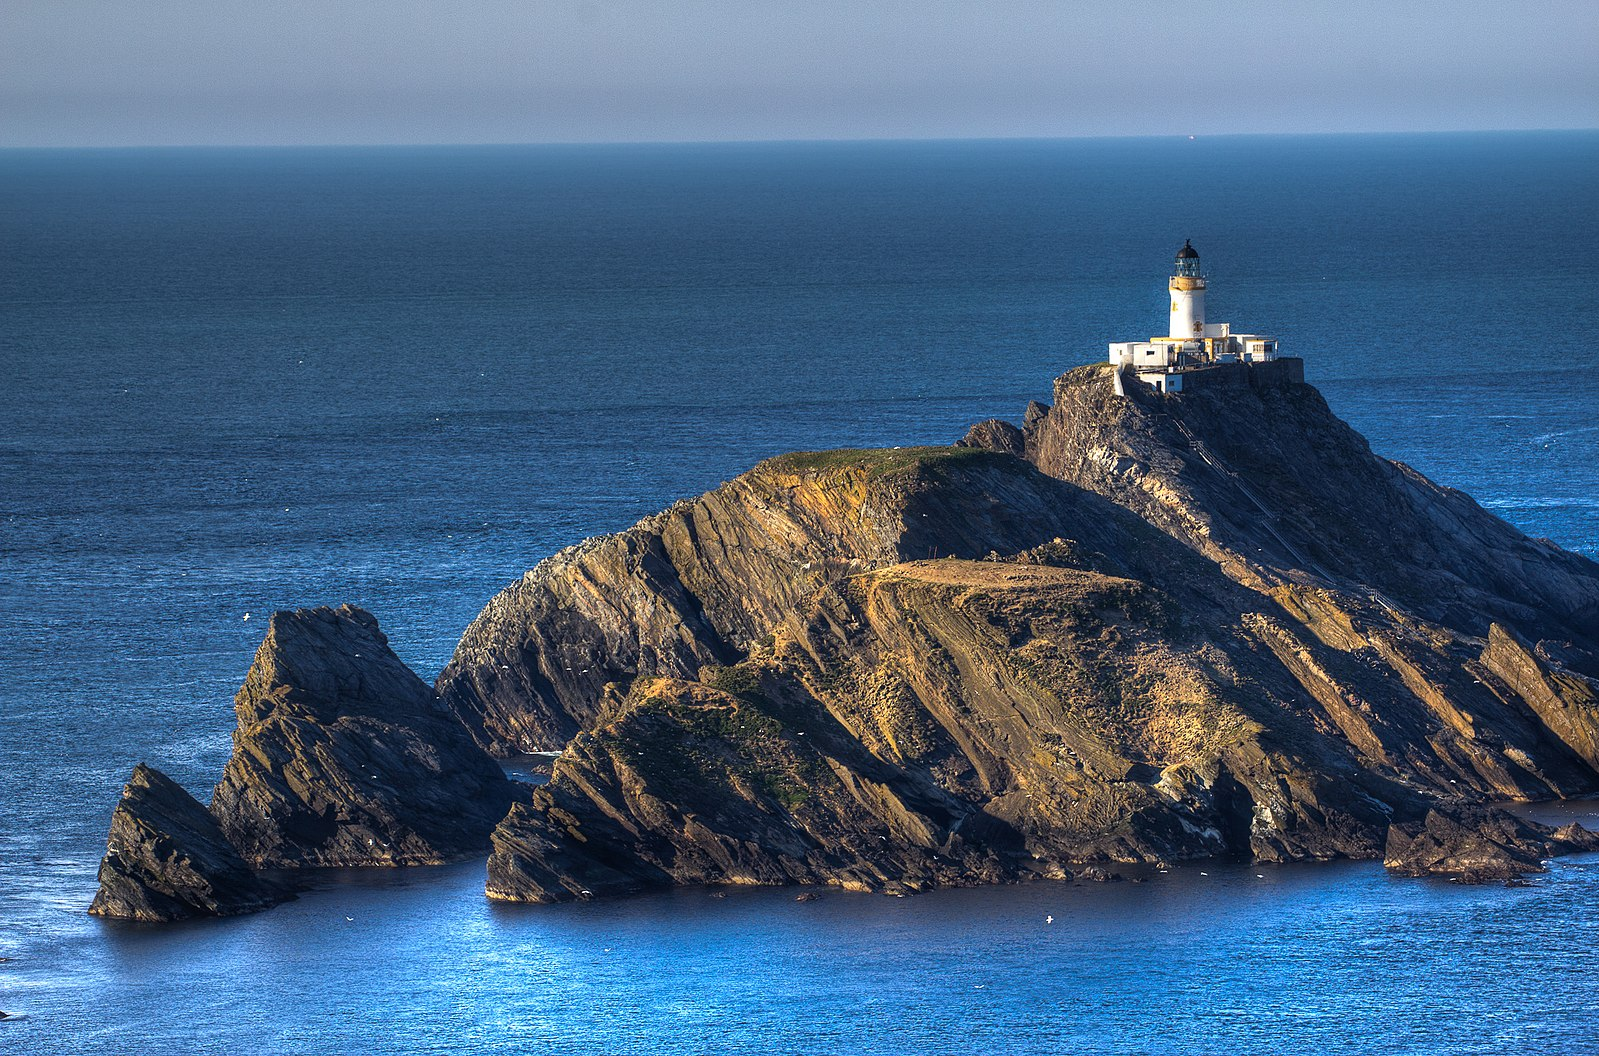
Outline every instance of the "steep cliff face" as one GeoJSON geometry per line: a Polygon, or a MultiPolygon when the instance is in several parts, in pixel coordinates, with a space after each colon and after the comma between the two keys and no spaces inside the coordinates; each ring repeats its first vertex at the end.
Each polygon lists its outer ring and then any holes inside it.
{"type": "MultiPolygon", "coordinates": [[[[542,900],[670,882],[826,882],[861,888],[915,887],[1062,872],[1083,861],[1147,862],[1227,853],[1267,860],[1382,856],[1394,832],[1422,850],[1393,857],[1486,876],[1427,812],[1460,812],[1462,832],[1501,824],[1466,811],[1471,802],[1577,794],[1595,789],[1594,622],[1599,566],[1521,535],[1462,496],[1375,456],[1309,387],[1270,372],[1238,372],[1180,397],[1116,396],[1108,369],[1086,368],[1061,378],[1054,407],[1030,406],[1022,429],[987,423],[966,444],[994,449],[986,460],[941,449],[789,456],[625,533],[555,557],[490,606],[439,687],[495,741],[509,731],[564,750],[550,785],[497,829],[489,885],[496,897],[542,900]],[[716,710],[770,718],[766,741],[745,752],[703,715],[716,710]],[[566,658],[600,660],[603,682],[587,688],[549,676],[566,658]],[[619,614],[612,622],[549,620],[576,595],[619,614]],[[575,571],[590,554],[660,553],[649,568],[607,558],[604,576],[575,571]],[[668,584],[678,623],[625,618],[664,595],[668,584]],[[733,699],[714,684],[732,670],[749,690],[733,699]],[[877,836],[876,849],[848,841],[863,830],[877,836]],[[484,703],[488,678],[507,690],[484,703]]],[[[1499,846],[1544,847],[1528,834],[1499,832],[1499,846]]]]}
{"type": "Polygon", "coordinates": [[[1435,484],[1408,467],[1373,455],[1364,439],[1336,417],[1316,390],[1269,365],[1220,370],[1177,396],[1160,396],[1133,382],[1118,396],[1109,366],[1079,368],[1057,379],[1053,407],[1029,406],[1022,434],[1026,457],[1046,473],[1104,495],[1212,562],[1227,577],[1261,595],[1255,624],[1266,642],[1369,764],[1394,765],[1425,785],[1510,797],[1568,795],[1592,787],[1599,722],[1591,676],[1599,670],[1599,565],[1545,541],[1529,539],[1461,493],[1435,484]]]}
{"type": "Polygon", "coordinates": [[[921,561],[853,579],[820,603],[783,657],[847,731],[885,761],[936,782],[1015,833],[1028,858],[1058,865],[1095,860],[1142,862],[1243,853],[1262,860],[1371,855],[1393,810],[1410,807],[1408,792],[1358,767],[1344,743],[1323,736],[1299,716],[1284,720],[1300,688],[1237,616],[1205,600],[1205,595],[1073,567],[1036,564],[1028,554],[1019,562],[921,561]]]}
{"type": "Polygon", "coordinates": [[[89,912],[99,916],[149,922],[164,922],[197,917],[233,915],[258,911],[291,897],[287,889],[257,874],[239,855],[208,811],[182,788],[154,768],[137,765],[111,818],[107,852],[99,868],[99,888],[89,912]]]}
{"type": "Polygon", "coordinates": [[[1457,490],[1436,485],[1406,465],[1375,456],[1363,438],[1333,414],[1315,387],[1292,381],[1278,363],[1209,372],[1178,396],[1162,396],[1133,381],[1117,396],[1110,366],[1080,367],[1055,381],[1055,404],[1043,413],[1032,410],[1022,438],[1026,457],[1046,473],[1104,495],[1219,563],[1234,579],[1256,588],[1302,583],[1368,598],[1374,590],[1398,610],[1469,636],[1485,639],[1491,622],[1499,622],[1531,641],[1575,639],[1588,651],[1599,641],[1599,581],[1594,564],[1547,541],[1528,538],[1457,490]]]}
{"type": "Polygon", "coordinates": [[[1147,864],[1224,854],[1268,861],[1381,857],[1398,873],[1489,879],[1538,868],[1541,855],[1595,846],[1591,833],[1536,827],[1482,806],[1498,799],[1578,795],[1599,787],[1599,565],[1521,535],[1465,497],[1373,454],[1309,387],[1269,365],[1216,372],[1165,398],[1132,385],[1118,395],[1109,368],[1083,368],[1057,380],[1055,405],[1030,404],[1021,426],[982,422],[959,447],[785,455],[622,532],[561,551],[496,597],[470,627],[433,692],[397,659],[370,614],[348,607],[276,614],[238,698],[234,751],[206,813],[167,781],[141,768],[114,820],[96,912],[152,919],[256,909],[275,896],[249,868],[439,863],[490,850],[487,893],[498,899],[554,902],[677,883],[804,883],[893,892],[1068,873],[1089,863],[1147,864]],[[485,752],[561,749],[546,787],[516,790],[485,752]]]}
{"type": "MultiPolygon", "coordinates": [[[[1416,796],[1359,770],[1343,749],[1303,728],[1275,735],[1261,724],[1281,702],[1247,681],[1215,637],[1186,634],[1173,597],[1130,578],[1035,562],[944,559],[894,565],[824,590],[750,662],[706,674],[712,685],[664,680],[642,682],[612,718],[572,741],[529,810],[513,812],[497,830],[488,889],[495,897],[542,901],[619,892],[655,883],[830,883],[858,890],[912,890],[1030,876],[1062,876],[1085,861],[1145,863],[1242,852],[1263,860],[1378,855],[1392,812],[1419,813],[1416,796]]],[[[1251,672],[1285,683],[1238,638],[1227,641],[1251,672]]]]}
{"type": "Polygon", "coordinates": [[[231,842],[254,866],[307,867],[438,864],[486,851],[489,832],[508,809],[514,791],[503,773],[412,671],[393,653],[373,616],[358,608],[343,606],[276,613],[237,698],[233,753],[214,792],[210,810],[231,842]]]}

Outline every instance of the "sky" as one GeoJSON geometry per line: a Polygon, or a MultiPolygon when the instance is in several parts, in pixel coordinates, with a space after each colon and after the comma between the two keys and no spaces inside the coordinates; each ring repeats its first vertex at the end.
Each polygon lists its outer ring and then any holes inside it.
{"type": "Polygon", "coordinates": [[[0,146],[454,143],[1097,136],[1599,127],[1599,3],[1594,0],[1238,0],[1055,0],[427,0],[0,0],[0,146]]]}

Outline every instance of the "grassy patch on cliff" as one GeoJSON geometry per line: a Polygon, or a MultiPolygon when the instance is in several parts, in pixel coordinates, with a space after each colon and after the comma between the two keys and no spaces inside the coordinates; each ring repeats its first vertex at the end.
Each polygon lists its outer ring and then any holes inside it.
{"type": "Polygon", "coordinates": [[[1012,456],[975,448],[925,446],[882,449],[841,449],[813,452],[795,452],[775,457],[762,463],[763,468],[786,473],[829,472],[856,469],[873,478],[915,469],[928,469],[1016,462],[1012,456]]]}
{"type": "Polygon", "coordinates": [[[771,712],[771,704],[760,691],[758,678],[745,667],[713,668],[706,685],[719,692],[709,693],[686,684],[662,685],[663,692],[646,689],[627,732],[609,745],[680,803],[699,803],[712,812],[753,792],[791,811],[801,806],[830,774],[808,746],[789,737],[782,721],[771,712]]]}
{"type": "Polygon", "coordinates": [[[759,707],[768,707],[768,701],[761,689],[759,677],[750,668],[741,665],[730,667],[711,667],[701,671],[701,680],[704,684],[759,707]]]}

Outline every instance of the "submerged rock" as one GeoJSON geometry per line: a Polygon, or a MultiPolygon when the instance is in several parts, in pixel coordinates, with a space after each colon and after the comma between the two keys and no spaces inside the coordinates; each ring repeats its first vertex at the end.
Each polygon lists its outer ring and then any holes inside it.
{"type": "Polygon", "coordinates": [[[427,686],[393,653],[373,616],[357,607],[345,606],[275,613],[236,702],[234,751],[212,796],[211,811],[244,858],[258,866],[307,867],[439,864],[487,852],[490,832],[507,811],[514,786],[427,686]]]}
{"type": "Polygon", "coordinates": [[[99,889],[89,912],[99,916],[151,922],[165,922],[195,917],[222,916],[254,912],[293,897],[287,888],[257,874],[241,857],[208,811],[182,788],[155,769],[140,763],[134,770],[113,813],[106,854],[99,869],[99,889]]]}

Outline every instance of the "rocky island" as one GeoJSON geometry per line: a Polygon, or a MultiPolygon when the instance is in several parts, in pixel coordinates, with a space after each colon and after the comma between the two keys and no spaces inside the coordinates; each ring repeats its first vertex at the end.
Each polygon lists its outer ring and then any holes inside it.
{"type": "Polygon", "coordinates": [[[236,912],[266,904],[238,868],[422,864],[491,851],[487,891],[495,899],[538,902],[619,894],[667,884],[817,884],[896,893],[1218,856],[1263,860],[1382,859],[1395,873],[1498,880],[1538,869],[1545,855],[1599,847],[1594,834],[1524,822],[1493,804],[1591,794],[1599,787],[1599,564],[1518,532],[1464,495],[1373,453],[1288,360],[1211,369],[1172,394],[1124,383],[1113,365],[1078,368],[1056,380],[1053,405],[1031,404],[1021,424],[981,422],[955,447],[804,453],[776,457],[698,498],[550,557],[490,601],[431,690],[394,658],[370,616],[353,609],[279,613],[240,695],[235,750],[209,807],[150,809],[130,792],[114,824],[95,912],[149,918],[177,901],[186,913],[236,912]],[[490,756],[558,751],[547,785],[506,783],[490,756]],[[154,838],[128,839],[130,818],[189,852],[177,882],[154,838]],[[199,889],[243,892],[223,901],[199,889]]]}

